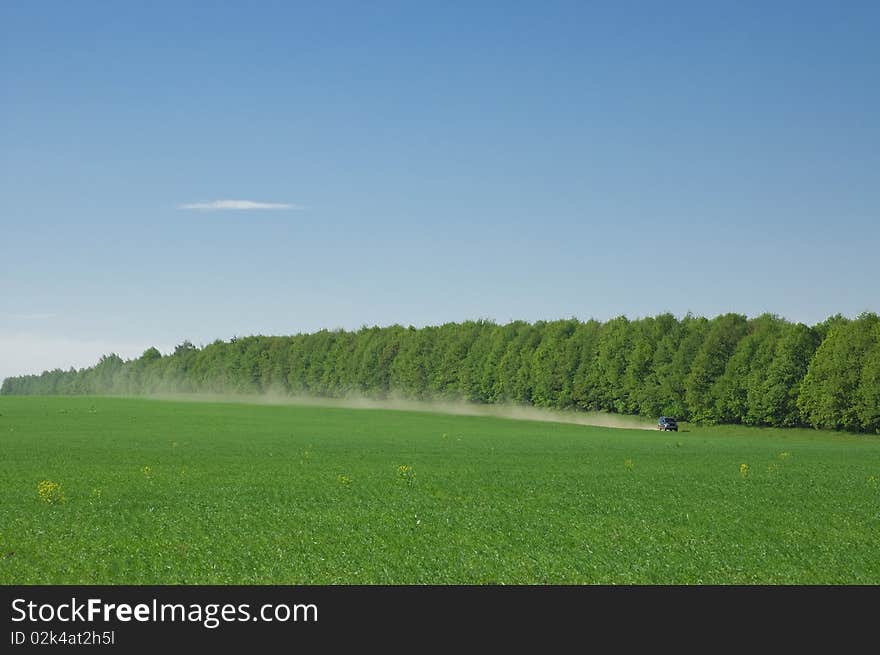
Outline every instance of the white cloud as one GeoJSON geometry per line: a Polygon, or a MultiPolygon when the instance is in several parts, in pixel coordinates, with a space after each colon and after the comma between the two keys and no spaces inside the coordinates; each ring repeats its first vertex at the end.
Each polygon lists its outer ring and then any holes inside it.
{"type": "Polygon", "coordinates": [[[52,313],[14,313],[10,314],[0,315],[0,317],[5,317],[11,320],[29,321],[34,320],[48,320],[56,317],[56,314],[52,313]]]}
{"type": "Polygon", "coordinates": [[[276,203],[258,202],[247,200],[218,200],[207,202],[187,203],[178,205],[178,209],[206,211],[229,210],[296,210],[303,209],[303,206],[284,203],[276,203]]]}

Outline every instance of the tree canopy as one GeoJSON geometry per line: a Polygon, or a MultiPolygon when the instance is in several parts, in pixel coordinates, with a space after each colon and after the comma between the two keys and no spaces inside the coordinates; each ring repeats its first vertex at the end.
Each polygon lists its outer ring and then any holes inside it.
{"type": "Polygon", "coordinates": [[[634,320],[621,316],[605,322],[565,320],[497,324],[490,321],[471,321],[418,328],[397,325],[284,336],[249,336],[196,347],[187,340],[166,355],[150,347],[139,358],[125,361],[115,354],[106,355],[93,367],[7,378],[0,389],[3,394],[143,394],[177,392],[266,393],[339,397],[354,394],[375,397],[445,398],[480,403],[518,403],[558,409],[597,410],[651,416],[665,415],[703,423],[738,423],[767,426],[803,426],[880,433],[880,316],[868,312],[853,320],[836,315],[812,327],[767,314],[751,319],[736,313],[709,319],[687,315],[680,319],[668,314],[634,320]]]}

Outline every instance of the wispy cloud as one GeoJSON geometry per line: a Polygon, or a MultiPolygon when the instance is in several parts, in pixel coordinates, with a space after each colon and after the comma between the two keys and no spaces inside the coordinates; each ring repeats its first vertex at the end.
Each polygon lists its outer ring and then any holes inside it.
{"type": "Polygon", "coordinates": [[[56,317],[56,314],[52,313],[13,313],[9,314],[0,314],[0,317],[5,317],[11,320],[21,320],[25,321],[36,320],[48,320],[56,317]]]}
{"type": "Polygon", "coordinates": [[[230,210],[299,210],[304,208],[303,206],[286,203],[277,203],[259,202],[247,200],[217,200],[209,202],[186,203],[178,205],[178,209],[189,210],[207,211],[230,210]]]}

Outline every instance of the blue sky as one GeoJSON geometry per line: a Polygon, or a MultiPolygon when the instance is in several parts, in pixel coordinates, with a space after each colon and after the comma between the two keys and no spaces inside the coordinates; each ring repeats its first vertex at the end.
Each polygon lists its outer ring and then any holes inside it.
{"type": "Polygon", "coordinates": [[[635,317],[660,313],[775,313],[806,323],[880,308],[880,4],[873,2],[560,2],[324,2],[195,3],[27,2],[0,4],[0,376],[92,363],[105,351],[135,356],[152,344],[166,351],[186,338],[198,344],[245,334],[279,334],[376,324],[430,324],[474,318],[527,319],[635,317]],[[226,200],[290,205],[268,209],[186,209],[184,205],[226,200]]]}

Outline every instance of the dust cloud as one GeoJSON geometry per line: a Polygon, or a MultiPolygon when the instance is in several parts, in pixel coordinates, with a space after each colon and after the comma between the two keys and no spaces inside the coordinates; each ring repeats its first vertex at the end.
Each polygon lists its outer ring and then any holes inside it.
{"type": "Polygon", "coordinates": [[[259,394],[164,393],[146,395],[151,399],[194,402],[239,403],[243,404],[312,406],[366,410],[391,410],[469,416],[484,416],[514,420],[563,423],[599,427],[650,430],[656,429],[656,425],[641,417],[620,415],[601,412],[565,411],[510,404],[479,404],[460,401],[436,400],[419,400],[393,397],[378,399],[352,395],[335,398],[267,393],[259,394]]]}

